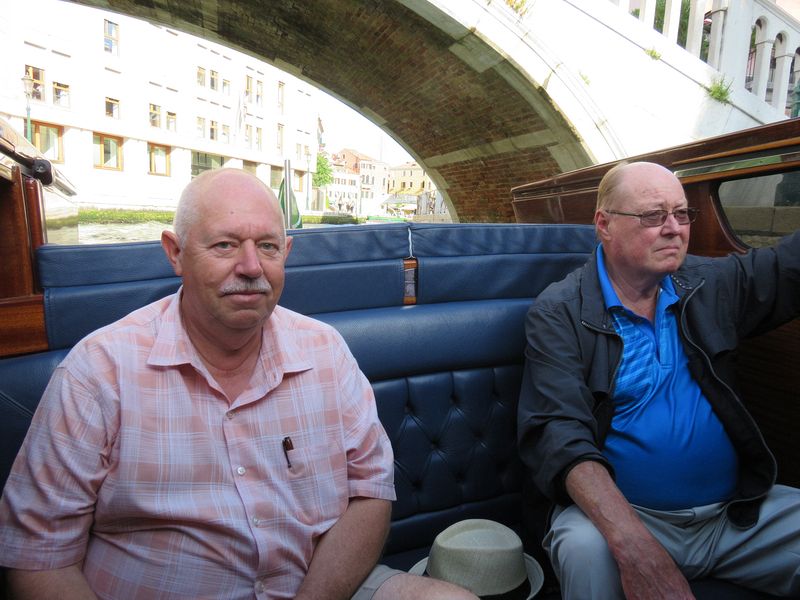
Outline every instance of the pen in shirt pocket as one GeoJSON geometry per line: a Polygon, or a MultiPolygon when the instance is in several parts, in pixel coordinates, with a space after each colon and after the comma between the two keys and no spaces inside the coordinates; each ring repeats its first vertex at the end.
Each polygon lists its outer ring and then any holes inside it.
{"type": "Polygon", "coordinates": [[[285,458],[286,458],[287,468],[291,469],[292,467],[288,452],[294,448],[293,443],[290,437],[287,436],[282,439],[282,447],[285,458]]]}

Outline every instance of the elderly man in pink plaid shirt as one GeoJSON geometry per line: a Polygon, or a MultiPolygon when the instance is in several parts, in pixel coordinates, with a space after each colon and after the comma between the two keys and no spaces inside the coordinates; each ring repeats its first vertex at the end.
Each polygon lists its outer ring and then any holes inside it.
{"type": "Polygon", "coordinates": [[[80,341],[55,372],[44,395],[0,501],[0,546],[13,598],[314,598],[476,598],[471,594],[448,583],[406,574],[376,564],[387,533],[394,491],[392,449],[378,419],[372,390],[340,336],[329,326],[277,306],[284,282],[284,264],[291,247],[275,195],[259,179],[242,171],[225,169],[201,174],[183,192],[175,220],[175,232],[164,231],[161,244],[183,284],[178,293],[142,308],[80,341]]]}

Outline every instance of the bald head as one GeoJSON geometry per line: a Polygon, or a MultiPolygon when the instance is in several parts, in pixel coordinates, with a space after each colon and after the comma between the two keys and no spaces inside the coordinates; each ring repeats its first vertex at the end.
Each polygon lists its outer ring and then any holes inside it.
{"type": "Polygon", "coordinates": [[[620,202],[634,195],[647,195],[648,186],[650,182],[669,183],[673,181],[678,185],[680,185],[677,179],[670,170],[658,164],[647,162],[621,162],[608,171],[602,179],[598,187],[596,211],[619,206],[620,202]]]}
{"type": "Polygon", "coordinates": [[[203,216],[205,209],[209,204],[222,197],[236,197],[242,194],[262,196],[266,205],[277,214],[285,239],[285,230],[283,217],[279,202],[273,191],[255,176],[239,169],[224,168],[203,172],[192,180],[184,189],[181,195],[174,218],[173,227],[180,245],[183,246],[192,228],[203,216]]]}
{"type": "Polygon", "coordinates": [[[595,228],[603,249],[607,272],[618,293],[622,290],[637,290],[632,296],[651,298],[663,277],[679,268],[687,252],[690,233],[687,200],[681,183],[671,171],[658,164],[642,162],[618,165],[607,173],[598,189],[598,208],[595,214],[595,228]]]}
{"type": "Polygon", "coordinates": [[[291,249],[291,238],[286,235],[279,205],[274,193],[253,175],[235,168],[203,173],[188,185],[181,196],[175,220],[175,231],[162,232],[162,246],[177,276],[182,278],[180,309],[184,324],[193,343],[202,348],[204,357],[215,355],[224,362],[225,357],[244,351],[257,353],[261,343],[258,333],[275,308],[284,286],[286,259],[291,249]]]}

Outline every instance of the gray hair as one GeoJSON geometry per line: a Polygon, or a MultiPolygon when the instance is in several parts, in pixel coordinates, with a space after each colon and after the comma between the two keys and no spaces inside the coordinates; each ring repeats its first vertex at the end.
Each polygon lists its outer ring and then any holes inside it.
{"type": "MultiPolygon", "coordinates": [[[[198,200],[202,195],[203,186],[216,175],[227,172],[248,173],[239,169],[221,168],[203,172],[190,181],[181,194],[173,220],[173,229],[178,241],[179,247],[183,248],[187,236],[190,229],[200,218],[199,204],[198,200]]],[[[255,175],[247,174],[262,185],[268,196],[276,201],[278,213],[283,214],[271,189],[255,175]]],[[[282,237],[285,241],[286,236],[284,220],[281,217],[282,237]]]]}
{"type": "Polygon", "coordinates": [[[633,164],[626,161],[622,161],[609,170],[602,178],[598,187],[597,198],[596,211],[607,208],[612,204],[623,178],[623,172],[628,165],[633,164]]]}
{"type": "Polygon", "coordinates": [[[191,182],[184,190],[180,198],[173,220],[173,229],[178,239],[179,245],[182,249],[187,232],[198,219],[197,203],[193,201],[191,192],[187,193],[191,182]]]}

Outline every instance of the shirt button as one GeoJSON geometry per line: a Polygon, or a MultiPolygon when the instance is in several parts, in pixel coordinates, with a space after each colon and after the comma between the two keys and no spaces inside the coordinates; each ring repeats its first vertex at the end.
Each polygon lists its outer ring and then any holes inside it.
{"type": "Polygon", "coordinates": [[[230,420],[234,418],[236,416],[236,412],[234,411],[228,411],[226,414],[226,418],[230,420]]]}
{"type": "Polygon", "coordinates": [[[258,593],[263,593],[265,590],[265,586],[263,582],[258,580],[255,584],[255,592],[258,593]]]}
{"type": "Polygon", "coordinates": [[[257,517],[253,517],[252,521],[254,526],[258,527],[261,523],[261,520],[257,517]]]}
{"type": "Polygon", "coordinates": [[[240,475],[244,475],[246,472],[246,468],[242,466],[239,466],[236,470],[236,472],[240,475]]]}

